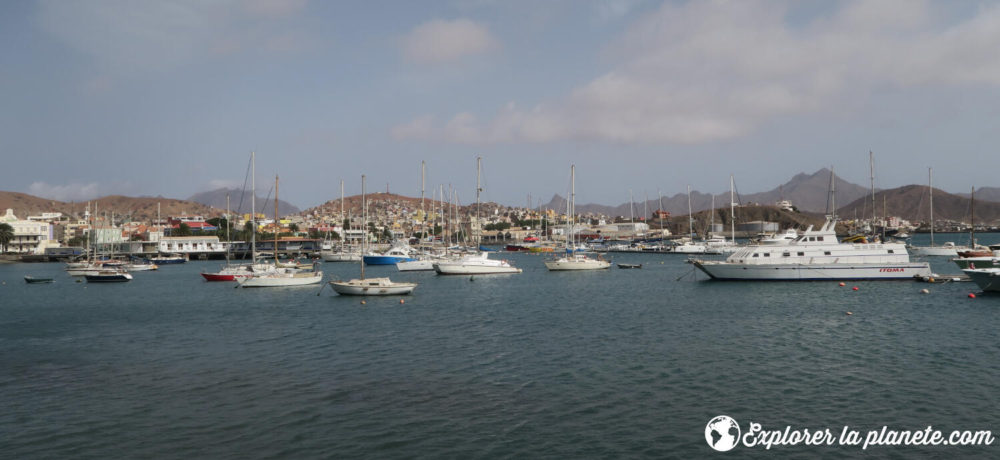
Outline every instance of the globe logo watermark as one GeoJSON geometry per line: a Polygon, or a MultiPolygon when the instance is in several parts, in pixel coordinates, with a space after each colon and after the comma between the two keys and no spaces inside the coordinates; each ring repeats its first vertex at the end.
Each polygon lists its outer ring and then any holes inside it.
{"type": "Polygon", "coordinates": [[[711,419],[706,426],[705,431],[705,439],[709,446],[717,451],[724,452],[731,450],[739,443],[741,431],[737,422],[729,416],[721,415],[711,419]]]}

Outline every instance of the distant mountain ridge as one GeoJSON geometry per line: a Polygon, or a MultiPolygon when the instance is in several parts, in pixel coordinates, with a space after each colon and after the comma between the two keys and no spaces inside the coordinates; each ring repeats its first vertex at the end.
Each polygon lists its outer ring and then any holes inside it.
{"type": "MultiPolygon", "coordinates": [[[[248,214],[250,210],[252,196],[249,191],[244,191],[237,189],[220,188],[214,190],[198,193],[190,197],[186,200],[225,210],[227,193],[230,197],[230,208],[233,213],[248,214]]],[[[257,195],[256,203],[258,212],[270,216],[274,211],[274,197],[272,192],[270,197],[264,197],[257,195]]],[[[278,215],[283,216],[301,213],[299,208],[279,198],[278,203],[278,215]]]]}
{"type": "MultiPolygon", "coordinates": [[[[897,216],[912,222],[925,222],[930,220],[930,196],[927,185],[909,185],[901,187],[880,191],[875,194],[874,206],[876,216],[881,217],[885,211],[890,216],[897,216]]],[[[933,197],[934,203],[934,217],[936,221],[950,220],[968,222],[971,216],[969,197],[949,193],[935,188],[933,197]]],[[[982,199],[977,189],[975,209],[975,222],[980,223],[990,223],[1000,219],[1000,203],[982,199]]],[[[872,214],[872,199],[870,195],[860,198],[839,209],[838,214],[843,219],[853,219],[856,214],[860,218],[870,218],[872,214]]]]}
{"type": "Polygon", "coordinates": [[[201,215],[208,218],[221,214],[221,211],[197,202],[159,197],[131,197],[112,195],[79,202],[67,202],[57,201],[17,192],[0,191],[0,212],[8,208],[13,209],[16,216],[22,220],[31,215],[39,215],[45,212],[59,212],[66,216],[82,218],[87,208],[87,202],[91,203],[91,212],[112,212],[120,216],[130,215],[133,221],[148,221],[156,218],[158,204],[160,208],[160,215],[164,218],[183,215],[201,215]]]}
{"type": "MultiPolygon", "coordinates": [[[[797,208],[804,211],[821,213],[826,212],[830,179],[830,169],[823,168],[812,174],[799,173],[784,184],[769,191],[739,195],[736,200],[743,204],[756,203],[772,205],[783,198],[790,201],[797,208]]],[[[659,199],[652,199],[644,203],[637,200],[630,211],[629,203],[612,206],[593,204],[576,205],[577,213],[584,214],[589,212],[613,216],[629,216],[633,214],[637,219],[642,216],[647,206],[650,214],[659,207],[659,199]]],[[[869,193],[870,189],[844,180],[840,176],[835,177],[837,203],[848,203],[869,193]]],[[[663,209],[674,215],[688,215],[688,198],[686,193],[679,193],[669,197],[662,197],[663,209]]],[[[691,208],[695,212],[711,209],[713,195],[692,190],[691,195],[691,208]]],[[[566,206],[566,199],[557,194],[544,206],[562,212],[566,206]]],[[[729,191],[715,195],[715,207],[728,207],[730,196],[729,191]]]]}

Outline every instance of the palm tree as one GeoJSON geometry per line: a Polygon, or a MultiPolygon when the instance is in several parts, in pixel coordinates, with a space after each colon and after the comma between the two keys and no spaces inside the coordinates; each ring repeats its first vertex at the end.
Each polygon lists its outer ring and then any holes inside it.
{"type": "Polygon", "coordinates": [[[6,223],[0,223],[0,252],[6,252],[7,246],[11,239],[12,240],[14,236],[14,232],[13,227],[6,223]]]}

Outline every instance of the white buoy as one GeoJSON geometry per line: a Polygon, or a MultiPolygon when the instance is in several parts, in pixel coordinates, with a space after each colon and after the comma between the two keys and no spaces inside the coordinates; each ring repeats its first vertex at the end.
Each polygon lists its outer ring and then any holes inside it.
{"type": "Polygon", "coordinates": [[[929,290],[925,288],[920,291],[921,294],[929,294],[930,292],[929,290]]]}

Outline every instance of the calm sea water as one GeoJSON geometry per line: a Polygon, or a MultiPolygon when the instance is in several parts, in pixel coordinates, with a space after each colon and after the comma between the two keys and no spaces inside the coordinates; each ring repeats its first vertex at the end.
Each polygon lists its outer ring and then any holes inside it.
{"type": "MultiPolygon", "coordinates": [[[[505,254],[525,273],[510,276],[442,277],[429,273],[396,273],[394,268],[370,268],[368,272],[421,283],[413,297],[368,298],[367,304],[315,288],[249,290],[201,280],[198,272],[219,266],[217,262],[193,262],[135,275],[132,283],[104,285],[78,283],[62,273],[62,264],[0,264],[0,458],[479,458],[484,457],[579,458],[696,458],[715,454],[704,441],[705,424],[715,415],[731,415],[745,430],[751,420],[769,427],[881,429],[999,430],[996,382],[1000,381],[1000,296],[966,297],[979,289],[968,283],[931,285],[903,282],[733,283],[707,282],[677,255],[616,254],[615,262],[644,263],[643,269],[577,273],[547,273],[540,255],[505,254]],[[56,275],[52,285],[25,285],[24,274],[56,275]]],[[[799,447],[769,451],[739,447],[730,456],[868,456],[894,458],[997,455],[994,447],[889,448],[799,447]]],[[[358,266],[326,263],[327,276],[354,277],[358,266]]],[[[934,270],[956,272],[949,261],[935,260],[934,270]]],[[[984,235],[982,243],[1000,241],[1000,235],[984,235]]]]}

